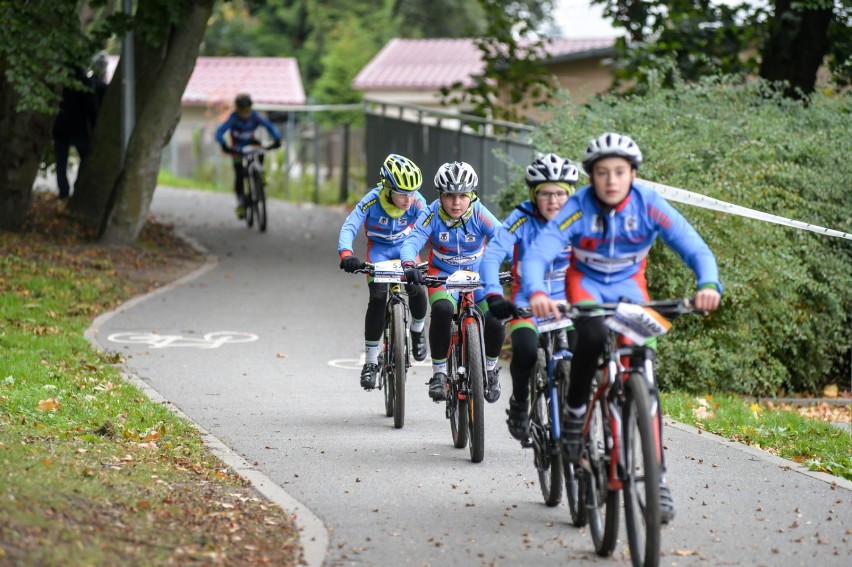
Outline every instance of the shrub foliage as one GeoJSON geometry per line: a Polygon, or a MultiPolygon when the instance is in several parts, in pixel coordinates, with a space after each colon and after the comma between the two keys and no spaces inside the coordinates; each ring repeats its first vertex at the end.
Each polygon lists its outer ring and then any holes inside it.
{"type": "MultiPolygon", "coordinates": [[[[580,107],[566,93],[553,110],[558,118],[543,125],[534,139],[538,151],[553,151],[578,161],[589,139],[608,130],[628,134],[638,143],[645,157],[639,177],[769,213],[852,234],[852,198],[849,181],[852,176],[852,138],[847,127],[852,121],[852,94],[818,93],[802,103],[783,99],[760,83],[741,84],[720,77],[670,89],[653,89],[641,98],[603,98],[580,107]]],[[[659,372],[662,385],[700,392],[726,391],[754,395],[779,395],[790,392],[818,393],[825,384],[849,384],[852,329],[852,241],[673,202],[716,253],[725,290],[722,309],[705,318],[682,317],[660,345],[659,372]]],[[[674,253],[658,240],[650,254],[648,274],[650,296],[660,298],[687,296],[694,292],[694,277],[674,253]]],[[[501,204],[520,201],[526,191],[519,183],[501,194],[501,204]]]]}

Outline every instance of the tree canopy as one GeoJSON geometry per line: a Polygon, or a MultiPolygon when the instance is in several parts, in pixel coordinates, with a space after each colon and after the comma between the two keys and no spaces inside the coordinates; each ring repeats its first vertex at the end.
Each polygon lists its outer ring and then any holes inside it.
{"type": "Polygon", "coordinates": [[[640,91],[652,82],[670,87],[678,80],[694,80],[714,74],[735,75],[759,74],[765,80],[786,82],[786,95],[797,97],[814,92],[818,70],[825,60],[835,83],[842,86],[850,83],[852,68],[852,4],[847,0],[772,0],[767,4],[747,2],[736,4],[722,4],[712,0],[590,0],[604,7],[604,15],[627,33],[617,41],[616,86],[633,83],[640,91]]]}

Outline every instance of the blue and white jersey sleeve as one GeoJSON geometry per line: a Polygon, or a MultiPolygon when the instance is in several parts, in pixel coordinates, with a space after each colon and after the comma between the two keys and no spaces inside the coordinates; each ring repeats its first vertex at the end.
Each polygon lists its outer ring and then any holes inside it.
{"type": "Polygon", "coordinates": [[[487,244],[484,258],[480,267],[480,276],[484,285],[486,295],[503,294],[503,287],[499,280],[499,273],[502,263],[507,260],[512,260],[515,247],[518,240],[517,231],[510,230],[521,217],[529,218],[516,208],[497,230],[494,236],[487,244]]]}
{"type": "Polygon", "coordinates": [[[522,293],[525,298],[529,298],[535,293],[550,294],[545,281],[545,275],[551,265],[571,242],[572,235],[579,225],[578,221],[583,217],[579,192],[571,196],[555,218],[548,222],[526,250],[522,257],[520,270],[522,285],[522,293]]]}
{"type": "Polygon", "coordinates": [[[432,230],[430,226],[438,217],[437,213],[433,210],[434,206],[430,205],[421,210],[415,222],[412,230],[403,241],[400,252],[400,259],[402,263],[409,262],[415,262],[420,251],[429,239],[432,230]]]}
{"type": "Polygon", "coordinates": [[[347,250],[353,252],[353,244],[359,230],[365,223],[368,210],[378,197],[378,189],[373,189],[364,196],[346,218],[342,226],[339,234],[338,249],[338,253],[347,250]]]}
{"type": "Polygon", "coordinates": [[[664,198],[655,191],[648,189],[646,205],[648,216],[656,222],[661,239],[677,253],[688,267],[692,270],[696,277],[698,287],[707,284],[714,284],[720,293],[722,292],[717,263],[714,255],[706,243],[688,221],[664,198]]]}

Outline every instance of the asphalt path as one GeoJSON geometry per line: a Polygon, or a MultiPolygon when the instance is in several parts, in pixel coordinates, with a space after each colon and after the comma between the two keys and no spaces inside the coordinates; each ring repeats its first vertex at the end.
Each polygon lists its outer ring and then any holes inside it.
{"type": "MultiPolygon", "coordinates": [[[[364,391],[358,386],[363,346],[363,319],[367,296],[365,278],[340,272],[336,252],[337,233],[346,214],[344,210],[271,201],[267,234],[250,229],[233,217],[233,196],[161,187],[156,192],[151,211],[205,248],[215,261],[197,273],[156,294],[133,301],[96,322],[88,334],[101,348],[125,356],[124,369],[155,398],[168,402],[209,434],[211,445],[225,454],[240,472],[297,516],[310,565],[563,565],[630,565],[623,525],[614,557],[596,557],[588,531],[572,528],[566,504],[551,508],[543,503],[531,454],[510,438],[504,421],[510,383],[507,367],[503,372],[504,397],[486,407],[486,448],[483,463],[472,464],[467,450],[454,449],[444,407],[427,399],[428,364],[417,364],[408,377],[405,427],[397,430],[384,414],[382,393],[364,391]]],[[[852,484],[667,420],[665,431],[670,484],[677,508],[676,521],[663,529],[661,565],[848,565],[852,552],[852,484]]],[[[363,255],[363,240],[355,251],[363,255]]]]}

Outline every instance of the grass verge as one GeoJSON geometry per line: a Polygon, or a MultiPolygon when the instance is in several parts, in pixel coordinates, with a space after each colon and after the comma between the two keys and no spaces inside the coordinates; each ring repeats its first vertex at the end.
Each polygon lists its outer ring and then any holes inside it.
{"type": "Polygon", "coordinates": [[[174,279],[198,265],[203,260],[164,225],[148,222],[135,248],[106,248],[93,244],[87,231],[62,215],[60,204],[51,196],[36,194],[25,233],[0,233],[0,503],[0,565],[247,564],[296,565],[302,558],[297,532],[287,512],[265,501],[256,491],[209,453],[191,425],[147,398],[138,389],[122,380],[113,358],[95,351],[82,336],[94,317],[131,297],[174,279]]]}
{"type": "Polygon", "coordinates": [[[825,404],[799,405],[765,402],[759,403],[731,395],[696,396],[678,392],[662,393],[662,404],[666,416],[695,427],[760,449],[803,465],[809,469],[852,480],[852,427],[849,403],[833,406],[825,404]]]}

